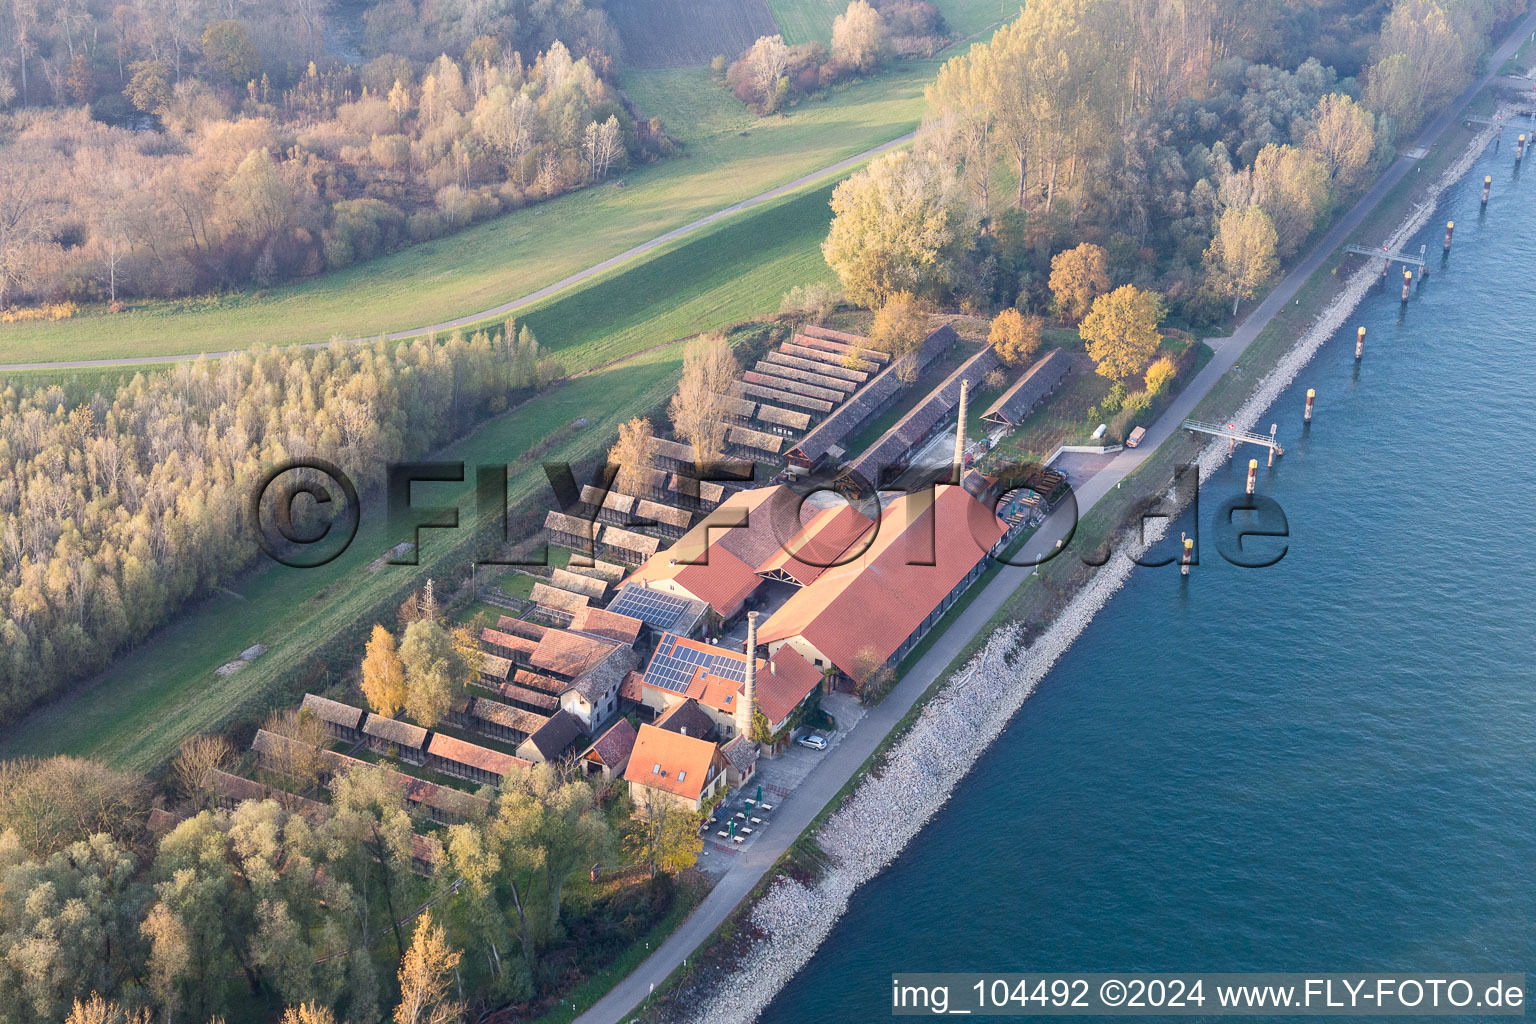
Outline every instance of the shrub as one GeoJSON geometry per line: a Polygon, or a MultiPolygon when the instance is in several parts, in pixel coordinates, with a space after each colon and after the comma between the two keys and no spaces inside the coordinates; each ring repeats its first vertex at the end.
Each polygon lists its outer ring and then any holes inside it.
{"type": "Polygon", "coordinates": [[[1151,364],[1146,372],[1145,379],[1147,392],[1152,395],[1162,394],[1176,377],[1177,371],[1175,364],[1169,356],[1163,356],[1151,364]]]}

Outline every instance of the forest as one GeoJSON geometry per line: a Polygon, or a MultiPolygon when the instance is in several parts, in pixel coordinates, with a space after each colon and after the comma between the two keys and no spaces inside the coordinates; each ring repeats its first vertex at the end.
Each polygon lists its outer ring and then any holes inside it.
{"type": "Polygon", "coordinates": [[[636,120],[617,87],[616,38],[601,9],[576,0],[465,5],[399,0],[371,5],[361,14],[360,60],[341,60],[325,43],[357,20],[357,11],[333,12],[325,0],[288,0],[280,4],[79,0],[11,0],[0,7],[0,109],[0,207],[0,309],[18,303],[119,302],[141,296],[178,296],[315,275],[609,178],[630,164],[658,158],[674,148],[658,121],[636,120]]]}
{"type": "MultiPolygon", "coordinates": [[[[546,765],[525,769],[467,802],[481,808],[465,821],[437,829],[406,807],[396,772],[366,764],[312,776],[303,792],[326,797],[325,804],[283,793],[220,810],[207,780],[237,760],[224,740],[201,736],[184,745],[165,793],[155,796],[145,779],[73,757],[0,763],[0,976],[0,1024],[203,1024],[226,1019],[282,1019],[285,1024],[371,1023],[446,1024],[506,1003],[529,1000],[556,980],[542,954],[569,941],[566,927],[579,922],[596,954],[635,938],[633,930],[673,902],[674,880],[642,866],[655,841],[625,825],[629,799],[546,765]],[[574,872],[622,853],[637,861],[626,882],[574,913],[566,897],[574,872]],[[427,831],[437,871],[423,873],[412,852],[427,831]],[[148,828],[152,802],[170,802],[170,827],[148,828]]],[[[291,711],[267,724],[300,733],[307,725],[291,711]]],[[[298,788],[292,776],[270,781],[298,788]]]]}
{"type": "Polygon", "coordinates": [[[23,394],[10,387],[0,398],[0,509],[0,721],[9,721],[72,681],[98,670],[119,650],[141,640],[189,600],[230,579],[258,554],[246,507],[266,468],[293,457],[321,458],[343,468],[363,491],[379,487],[386,463],[419,457],[564,373],[526,328],[516,336],[510,326],[504,331],[395,344],[335,345],[319,350],[260,350],[236,357],[182,364],[155,377],[140,375],[114,392],[74,394],[57,385],[23,394]]]}
{"type": "Polygon", "coordinates": [[[1383,18],[1359,75],[1344,77],[1312,56],[1288,69],[1255,58],[1274,49],[1279,5],[1142,3],[1135,0],[1040,0],[970,51],[947,62],[927,91],[928,111],[914,152],[890,154],[839,186],[832,203],[837,216],[823,250],[853,301],[875,307],[900,291],[940,303],[1047,310],[1055,259],[1073,246],[1092,244],[1105,253],[1105,290],[1122,284],[1160,293],[1172,315],[1195,328],[1217,325],[1265,287],[1279,268],[1413,136],[1425,118],[1468,84],[1493,27],[1521,9],[1517,0],[1399,0],[1383,18]]]}

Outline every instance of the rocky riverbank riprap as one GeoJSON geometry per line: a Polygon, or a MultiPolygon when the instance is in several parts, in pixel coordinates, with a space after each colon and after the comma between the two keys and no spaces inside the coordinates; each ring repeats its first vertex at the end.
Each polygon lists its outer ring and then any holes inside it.
{"type": "MultiPolygon", "coordinates": [[[[690,1013],[677,1019],[693,1024],[752,1021],[815,952],[846,908],[854,890],[885,868],[941,807],[987,747],[994,741],[1058,660],[1133,571],[1133,558],[1114,558],[1093,576],[1033,644],[1025,644],[1019,623],[997,628],[981,651],[945,682],[908,731],[816,834],[827,868],[812,886],[781,874],[750,910],[750,921],[758,935],[729,978],[713,977],[709,996],[690,1005],[690,1013]]],[[[1230,421],[1250,430],[1377,283],[1376,267],[1358,269],[1315,321],[1260,382],[1230,421]]],[[[1465,175],[1496,134],[1493,128],[1474,137],[1464,154],[1430,187],[1426,201],[1417,206],[1387,241],[1397,249],[1429,222],[1437,196],[1465,175]]],[[[1226,442],[1218,440],[1203,449],[1198,461],[1203,480],[1230,458],[1226,442]]],[[[1145,539],[1126,553],[1134,557],[1161,539],[1170,519],[1148,521],[1145,539]]]]}

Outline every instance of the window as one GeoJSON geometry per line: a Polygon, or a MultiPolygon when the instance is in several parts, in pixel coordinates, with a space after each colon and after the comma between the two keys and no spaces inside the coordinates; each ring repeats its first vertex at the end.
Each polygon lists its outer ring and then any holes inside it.
{"type": "Polygon", "coordinates": [[[818,658],[814,660],[815,667],[824,667],[824,662],[822,658],[818,658]]]}
{"type": "Polygon", "coordinates": [[[653,774],[661,774],[661,764],[657,763],[653,765],[653,774]]]}
{"type": "Polygon", "coordinates": [[[681,782],[685,781],[686,777],[686,771],[679,771],[677,777],[677,781],[681,782]]]}

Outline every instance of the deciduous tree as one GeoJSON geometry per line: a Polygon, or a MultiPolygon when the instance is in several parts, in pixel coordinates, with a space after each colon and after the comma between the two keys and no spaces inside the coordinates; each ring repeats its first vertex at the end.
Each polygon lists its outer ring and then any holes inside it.
{"type": "Polygon", "coordinates": [[[62,755],[43,759],[21,758],[0,762],[0,825],[14,833],[25,849],[42,858],[101,832],[126,841],[134,837],[147,816],[150,790],[145,780],[134,773],[119,771],[92,760],[62,755]]]}
{"type": "Polygon", "coordinates": [[[639,801],[638,812],[631,821],[624,839],[625,851],[638,863],[647,865],[653,878],[659,871],[674,874],[695,866],[704,843],[698,831],[704,815],[686,809],[675,801],[647,790],[639,801]]]}
{"type": "Polygon", "coordinates": [[[228,740],[219,735],[200,735],[191,737],[183,741],[172,764],[172,772],[179,790],[201,810],[206,804],[209,792],[207,779],[210,772],[225,769],[234,762],[234,751],[228,740]]]}
{"type": "Polygon", "coordinates": [[[450,991],[462,954],[450,946],[445,929],[433,922],[430,911],[424,911],[418,920],[411,945],[401,963],[398,974],[401,996],[393,1014],[394,1024],[456,1024],[463,1018],[464,1006],[450,997],[450,991]]]}
{"type": "Polygon", "coordinates": [[[1025,316],[1016,309],[1010,308],[1002,311],[993,319],[989,333],[988,342],[1004,362],[1013,365],[1022,365],[1030,359],[1040,346],[1043,321],[1039,316],[1025,316]]]}
{"type": "Polygon", "coordinates": [[[1154,361],[1148,368],[1145,375],[1146,391],[1148,395],[1159,395],[1172,383],[1177,374],[1177,367],[1171,358],[1164,356],[1154,361]]]}
{"type": "Polygon", "coordinates": [[[609,451],[608,463],[618,468],[613,484],[619,491],[629,494],[642,494],[650,485],[650,476],[655,466],[653,449],[654,430],[648,418],[635,417],[621,426],[617,442],[609,451]]]}
{"type": "Polygon", "coordinates": [[[307,712],[289,708],[273,712],[263,724],[263,730],[291,741],[279,745],[262,760],[277,777],[278,785],[303,795],[316,790],[326,771],[325,761],[320,751],[329,738],[324,725],[307,712]]]}
{"type": "Polygon", "coordinates": [[[838,274],[848,298],[861,305],[876,307],[898,290],[926,296],[940,294],[955,282],[976,222],[953,170],[941,165],[935,157],[900,151],[882,157],[835,188],[831,203],[835,215],[822,249],[828,265],[838,274]]]}
{"type": "Polygon", "coordinates": [[[1070,322],[1079,323],[1088,313],[1095,299],[1109,290],[1108,257],[1106,250],[1096,244],[1085,243],[1059,253],[1052,259],[1049,283],[1058,315],[1070,322]]]}
{"type": "Polygon", "coordinates": [[[669,404],[669,413],[675,433],[692,445],[696,464],[702,466],[717,460],[724,454],[726,433],[729,425],[726,400],[731,386],[740,376],[740,368],[723,334],[711,331],[689,343],[685,348],[682,374],[677,392],[669,404]]]}
{"type": "Polygon", "coordinates": [[[1256,205],[1243,208],[1230,208],[1221,215],[1215,235],[1205,255],[1213,285],[1232,299],[1234,317],[1241,301],[1252,296],[1271,279],[1278,268],[1276,253],[1276,232],[1267,214],[1256,205]]]}
{"type": "Polygon", "coordinates": [[[361,690],[371,709],[381,715],[392,718],[405,706],[407,695],[405,669],[392,634],[379,623],[373,629],[361,667],[361,690]]]}
{"type": "Polygon", "coordinates": [[[871,329],[871,341],[876,349],[890,354],[898,377],[907,382],[917,379],[918,369],[914,354],[929,332],[930,308],[908,291],[899,291],[889,296],[876,314],[871,329]]]}
{"type": "Polygon", "coordinates": [[[463,697],[469,671],[448,630],[433,618],[424,618],[407,627],[399,650],[404,669],[406,690],[404,708],[413,720],[423,727],[434,728],[463,697]]]}
{"type": "Polygon", "coordinates": [[[1099,375],[1122,382],[1146,367],[1161,340],[1158,329],[1164,310],[1162,297],[1154,292],[1144,291],[1132,285],[1125,285],[1099,297],[1079,329],[1099,375]]]}
{"type": "Polygon", "coordinates": [[[1319,158],[1336,188],[1347,191],[1358,185],[1374,153],[1376,142],[1374,119],[1371,113],[1347,95],[1335,93],[1322,96],[1314,110],[1304,143],[1306,149],[1319,158]]]}
{"type": "Polygon", "coordinates": [[[831,50],[833,57],[845,65],[862,73],[869,73],[885,60],[888,52],[888,29],[880,13],[865,0],[852,0],[844,13],[837,16],[833,22],[831,50]]]}

